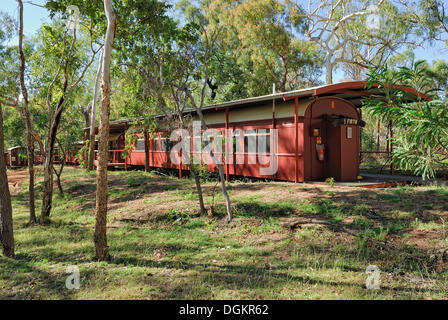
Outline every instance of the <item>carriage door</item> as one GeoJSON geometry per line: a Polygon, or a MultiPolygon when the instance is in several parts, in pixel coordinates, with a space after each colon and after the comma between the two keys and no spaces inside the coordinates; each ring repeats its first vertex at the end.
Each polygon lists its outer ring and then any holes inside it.
{"type": "Polygon", "coordinates": [[[326,169],[326,177],[332,177],[338,181],[355,181],[359,172],[359,143],[358,139],[359,135],[359,127],[355,125],[343,124],[339,124],[335,125],[335,121],[331,122],[327,121],[326,126],[328,146],[326,169]]]}
{"type": "Polygon", "coordinates": [[[305,119],[308,129],[308,138],[306,141],[308,153],[306,162],[308,169],[305,169],[306,173],[306,179],[313,180],[318,180],[331,177],[338,181],[355,181],[359,172],[359,128],[357,125],[360,116],[355,107],[350,103],[342,99],[331,97],[327,97],[318,99],[310,104],[305,113],[305,119]]]}

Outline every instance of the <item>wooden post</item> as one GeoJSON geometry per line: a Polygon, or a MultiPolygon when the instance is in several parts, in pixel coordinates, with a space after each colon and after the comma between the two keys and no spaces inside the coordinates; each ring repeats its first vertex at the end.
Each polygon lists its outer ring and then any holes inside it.
{"type": "Polygon", "coordinates": [[[391,119],[389,123],[390,131],[390,149],[391,159],[390,172],[392,176],[394,174],[394,170],[393,155],[393,127],[392,129],[393,122],[391,119]]]}
{"type": "MultiPolygon", "coordinates": [[[[229,107],[226,107],[225,110],[226,114],[225,125],[224,139],[225,143],[225,155],[227,156],[228,152],[227,151],[227,146],[228,144],[226,140],[227,137],[226,134],[229,128],[229,107]]],[[[229,166],[227,157],[226,157],[224,157],[225,163],[225,167],[226,181],[229,181],[229,166]]]]}
{"type": "MultiPolygon", "coordinates": [[[[124,161],[125,159],[125,171],[127,171],[127,157],[125,157],[124,161]]],[[[127,127],[125,127],[125,142],[126,144],[126,139],[127,127]]],[[[126,148],[126,145],[125,146],[126,148]]]]}
{"type": "Polygon", "coordinates": [[[295,110],[294,117],[295,137],[295,183],[297,183],[299,182],[298,171],[298,166],[299,162],[298,155],[298,130],[298,97],[295,97],[295,110]]]}
{"type": "MultiPolygon", "coordinates": [[[[274,131],[276,127],[275,116],[275,98],[273,99],[272,114],[272,128],[274,131]]],[[[270,152],[273,152],[272,147],[273,149],[273,145],[270,144],[270,152]]],[[[278,155],[274,154],[271,158],[272,159],[278,155]]],[[[273,137],[273,132],[272,130],[270,137],[273,137]]],[[[276,172],[273,176],[274,179],[276,176],[276,172]]],[[[275,94],[275,90],[273,93],[275,94]]],[[[275,148],[274,149],[275,151],[275,148]]]]}
{"type": "MultiPolygon", "coordinates": [[[[182,179],[182,156],[183,158],[182,148],[180,151],[179,172],[179,179],[182,179]]],[[[180,142],[182,138],[179,138],[179,140],[180,142]]],[[[181,128],[180,124],[179,127],[180,128],[181,128]]]]}

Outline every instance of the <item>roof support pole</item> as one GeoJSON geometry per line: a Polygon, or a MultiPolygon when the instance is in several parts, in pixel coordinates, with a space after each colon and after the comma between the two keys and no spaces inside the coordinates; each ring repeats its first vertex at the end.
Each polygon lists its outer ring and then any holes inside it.
{"type": "MultiPolygon", "coordinates": [[[[225,110],[226,114],[225,115],[225,132],[223,136],[226,138],[227,132],[229,128],[229,107],[226,107],[225,110]]],[[[225,161],[225,167],[226,181],[229,181],[229,166],[227,157],[224,157],[225,161]]],[[[226,148],[225,152],[226,156],[230,154],[227,149],[228,143],[225,143],[226,148]]]]}
{"type": "MultiPolygon", "coordinates": [[[[125,160],[125,171],[127,171],[127,161],[128,157],[126,156],[124,160],[125,160]]],[[[125,142],[126,141],[127,127],[125,127],[125,136],[124,134],[125,138],[125,142]]]]}
{"type": "MultiPolygon", "coordinates": [[[[273,99],[272,112],[272,128],[274,131],[276,127],[275,114],[275,99],[273,99]]],[[[273,158],[277,156],[275,153],[272,158],[272,156],[271,155],[271,159],[275,159],[273,158]]],[[[270,137],[273,137],[273,132],[272,130],[270,137]]],[[[276,174],[274,174],[273,177],[274,179],[276,176],[276,174]]],[[[270,144],[271,146],[272,149],[272,144],[270,144]]],[[[273,150],[269,151],[272,152],[272,151],[273,150]]],[[[274,143],[276,143],[275,141],[274,143]]],[[[274,85],[275,87],[275,84],[274,85]]]]}
{"type": "MultiPolygon", "coordinates": [[[[179,169],[179,178],[182,179],[182,161],[183,155],[182,151],[183,151],[181,147],[180,154],[179,169]]],[[[179,138],[179,141],[181,141],[181,138],[179,138]]],[[[179,127],[180,128],[181,128],[180,124],[179,127]]]]}
{"type": "Polygon", "coordinates": [[[295,183],[298,183],[299,181],[299,177],[298,168],[299,164],[298,147],[299,143],[298,142],[299,137],[298,126],[298,97],[295,97],[295,101],[294,118],[295,138],[295,183]]]}

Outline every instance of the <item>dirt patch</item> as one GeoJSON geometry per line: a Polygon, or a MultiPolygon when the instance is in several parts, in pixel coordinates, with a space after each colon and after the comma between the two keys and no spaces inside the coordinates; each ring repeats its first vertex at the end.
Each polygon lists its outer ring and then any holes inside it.
{"type": "Polygon", "coordinates": [[[435,231],[419,230],[413,230],[407,239],[403,242],[408,245],[413,245],[420,248],[420,249],[427,250],[435,248],[433,247],[438,247],[439,242],[442,240],[439,233],[435,231]]]}
{"type": "Polygon", "coordinates": [[[29,176],[28,171],[25,169],[21,170],[7,170],[8,183],[10,191],[13,194],[17,192],[20,188],[23,183],[24,182],[28,180],[29,176]]]}

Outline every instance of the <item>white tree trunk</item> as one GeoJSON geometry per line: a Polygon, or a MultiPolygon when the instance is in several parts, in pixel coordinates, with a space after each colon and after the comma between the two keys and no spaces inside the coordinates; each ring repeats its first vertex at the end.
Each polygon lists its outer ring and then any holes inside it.
{"type": "Polygon", "coordinates": [[[333,84],[333,72],[334,64],[332,61],[332,55],[329,53],[327,53],[325,62],[326,74],[326,85],[333,84]]]}
{"type": "Polygon", "coordinates": [[[110,109],[110,101],[111,89],[110,70],[112,49],[114,40],[117,21],[111,0],[104,0],[104,7],[108,23],[106,32],[103,56],[101,90],[102,88],[102,99],[100,115],[99,137],[98,158],[96,203],[94,239],[96,250],[96,258],[101,261],[105,261],[111,259],[108,250],[106,231],[107,215],[108,187],[107,177],[108,161],[109,125],[110,109]]]}
{"type": "Polygon", "coordinates": [[[88,165],[87,167],[89,171],[94,169],[93,168],[94,157],[95,147],[95,133],[96,115],[97,95],[98,91],[98,87],[101,74],[102,67],[103,61],[103,51],[100,56],[99,63],[99,65],[96,77],[93,97],[91,115],[89,141],[90,139],[88,158],[88,165]]]}

